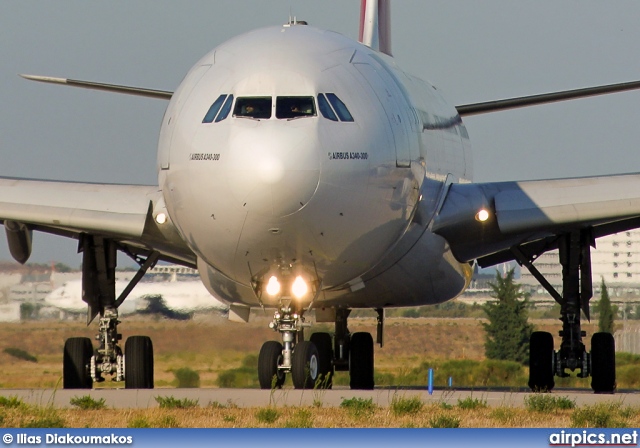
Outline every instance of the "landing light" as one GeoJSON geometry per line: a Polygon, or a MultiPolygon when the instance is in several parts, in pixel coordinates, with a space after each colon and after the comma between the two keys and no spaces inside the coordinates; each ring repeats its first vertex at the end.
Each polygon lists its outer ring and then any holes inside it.
{"type": "Polygon", "coordinates": [[[489,213],[486,209],[482,209],[476,214],[475,219],[480,222],[484,222],[488,220],[489,218],[489,213]]]}
{"type": "Polygon", "coordinates": [[[164,224],[166,221],[166,215],[163,213],[159,213],[156,217],[156,222],[159,224],[164,224]]]}
{"type": "Polygon", "coordinates": [[[303,297],[308,291],[308,287],[306,283],[302,277],[301,276],[297,276],[292,285],[292,292],[295,297],[299,299],[303,297]]]}
{"type": "Polygon", "coordinates": [[[273,296],[277,295],[280,291],[280,284],[275,276],[270,277],[270,278],[266,287],[266,291],[269,295],[273,296]]]}

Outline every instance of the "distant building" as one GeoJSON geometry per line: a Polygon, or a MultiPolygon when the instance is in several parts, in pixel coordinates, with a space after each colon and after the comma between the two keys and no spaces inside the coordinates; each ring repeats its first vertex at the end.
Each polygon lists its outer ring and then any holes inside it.
{"type": "MultiPolygon", "coordinates": [[[[640,294],[640,230],[633,230],[597,239],[597,248],[591,250],[592,274],[594,289],[599,291],[599,286],[603,278],[609,289],[624,290],[628,293],[640,294]]],[[[558,251],[554,250],[543,254],[535,261],[534,265],[554,287],[560,291],[562,287],[561,267],[558,256],[558,251]]],[[[542,291],[542,289],[537,280],[531,275],[527,269],[523,267],[520,282],[524,285],[530,286],[534,290],[542,291]]]]}

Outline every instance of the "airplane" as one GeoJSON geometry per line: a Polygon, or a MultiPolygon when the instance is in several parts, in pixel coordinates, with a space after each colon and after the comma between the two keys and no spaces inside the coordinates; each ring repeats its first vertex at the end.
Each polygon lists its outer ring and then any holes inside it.
{"type": "MultiPolygon", "coordinates": [[[[175,281],[171,282],[140,282],[118,309],[119,315],[151,312],[150,307],[160,305],[159,310],[164,310],[168,317],[175,316],[189,316],[197,311],[215,310],[226,311],[227,306],[213,297],[211,295],[200,281],[175,281]]],[[[67,313],[76,315],[86,313],[87,305],[82,299],[82,280],[70,280],[47,295],[44,300],[46,304],[57,308],[67,313]]],[[[116,281],[115,288],[117,296],[121,293],[129,283],[125,281],[116,281]]]]}
{"type": "Polygon", "coordinates": [[[474,183],[469,140],[463,117],[640,88],[640,81],[456,106],[449,105],[435,87],[401,70],[392,57],[389,1],[364,0],[361,4],[359,41],[291,19],[287,24],[249,32],[220,45],[195,64],[174,92],[72,79],[23,75],[32,80],[168,100],[158,143],[158,185],[140,186],[0,178],[0,213],[12,256],[23,264],[30,257],[34,230],[76,239],[83,258],[83,299],[88,305],[88,322],[99,316],[99,346],[95,351],[89,338],[71,338],[64,344],[63,383],[67,389],[89,388],[109,374],[132,388],[153,388],[153,344],[147,336],[130,336],[121,349],[118,309],[146,271],[160,260],[196,267],[208,292],[229,304],[229,319],[247,322],[252,307],[274,310],[271,325],[283,341],[266,341],[260,350],[257,375],[262,388],[282,387],[286,375],[291,375],[295,388],[331,387],[333,371],[349,371],[351,389],[374,388],[374,339],[369,333],[348,331],[348,316],[353,308],[371,308],[378,312],[377,344],[384,344],[384,308],[442,303],[458,296],[468,287],[474,262],[485,267],[514,259],[530,270],[561,305],[562,343],[556,352],[551,333],[537,332],[532,335],[529,386],[534,390],[552,390],[555,376],[566,376],[568,369],[591,379],[594,392],[615,391],[614,343],[611,335],[596,332],[587,351],[581,326],[582,312],[588,319],[591,294],[590,250],[598,237],[640,226],[639,174],[535,181],[474,183]],[[559,248],[564,280],[563,292],[558,292],[538,273],[533,262],[541,253],[559,248]],[[118,250],[141,265],[137,274],[121,294],[116,294],[114,275],[118,250]],[[305,337],[309,311],[314,310],[316,322],[334,323],[335,333],[317,332],[305,337]]]}

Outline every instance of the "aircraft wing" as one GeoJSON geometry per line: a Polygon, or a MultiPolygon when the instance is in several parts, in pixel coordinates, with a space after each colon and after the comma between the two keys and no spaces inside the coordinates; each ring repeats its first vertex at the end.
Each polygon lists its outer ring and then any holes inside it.
{"type": "Polygon", "coordinates": [[[161,259],[195,267],[196,259],[192,251],[186,246],[168,217],[159,187],[153,186],[102,184],[33,180],[0,177],[0,222],[4,224],[11,252],[14,258],[21,263],[26,262],[31,252],[31,237],[33,230],[80,239],[83,234],[107,237],[115,241],[131,255],[148,255],[155,251],[161,259]],[[165,213],[166,223],[158,224],[155,218],[160,213],[165,213]]]}
{"type": "Polygon", "coordinates": [[[640,174],[533,181],[466,184],[451,184],[442,206],[433,223],[432,230],[446,239],[457,259],[461,261],[477,260],[482,267],[519,258],[523,252],[527,258],[534,258],[544,252],[557,248],[558,236],[576,230],[589,230],[593,247],[596,238],[635,228],[640,227],[640,174]],[[488,219],[482,222],[478,215],[480,210],[488,211],[488,219]]]}

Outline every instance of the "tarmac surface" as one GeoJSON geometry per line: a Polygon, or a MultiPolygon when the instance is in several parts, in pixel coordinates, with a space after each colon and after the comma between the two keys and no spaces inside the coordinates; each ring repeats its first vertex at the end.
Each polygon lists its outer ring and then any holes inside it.
{"type": "MultiPolygon", "coordinates": [[[[15,396],[30,404],[62,408],[69,407],[71,398],[89,395],[96,400],[104,398],[106,406],[112,408],[150,408],[159,406],[155,397],[173,397],[177,399],[197,400],[199,406],[215,405],[245,407],[284,406],[308,406],[319,404],[325,407],[338,407],[343,400],[356,397],[367,399],[371,398],[375,404],[384,407],[389,406],[394,397],[410,398],[417,395],[426,403],[445,403],[453,405],[457,404],[458,400],[470,397],[482,400],[492,407],[523,407],[525,398],[532,394],[526,391],[500,390],[435,390],[431,395],[424,389],[394,387],[376,389],[371,391],[353,390],[346,388],[338,388],[330,390],[300,390],[290,389],[274,390],[242,389],[161,389],[143,390],[107,389],[78,390],[26,389],[3,389],[0,395],[7,397],[15,396]]],[[[559,389],[553,391],[553,395],[573,399],[578,406],[595,404],[599,402],[619,402],[632,406],[640,406],[640,391],[631,390],[621,391],[615,394],[594,394],[591,390],[559,389]]]]}

